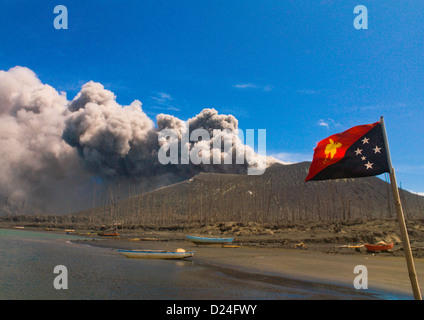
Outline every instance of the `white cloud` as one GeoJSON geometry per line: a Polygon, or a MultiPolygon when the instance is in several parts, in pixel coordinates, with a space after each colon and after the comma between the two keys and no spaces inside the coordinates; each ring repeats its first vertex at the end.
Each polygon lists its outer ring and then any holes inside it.
{"type": "Polygon", "coordinates": [[[318,121],[318,125],[326,127],[328,129],[329,129],[329,125],[327,121],[326,123],[323,119],[321,119],[318,121]]]}
{"type": "Polygon", "coordinates": [[[297,90],[297,93],[301,94],[310,95],[318,94],[321,91],[316,90],[300,89],[302,90],[297,90]]]}
{"type": "Polygon", "coordinates": [[[334,121],[333,119],[329,118],[327,119],[320,119],[317,124],[317,125],[325,127],[328,129],[330,129],[330,125],[332,127],[340,127],[341,125],[341,124],[334,121]]]}
{"type": "Polygon", "coordinates": [[[409,190],[408,191],[412,193],[420,196],[424,196],[424,192],[417,192],[409,190]]]}
{"type": "Polygon", "coordinates": [[[272,91],[273,87],[270,85],[260,85],[252,83],[241,83],[233,85],[234,88],[239,89],[256,89],[261,90],[264,92],[268,92],[272,91]]]}
{"type": "Polygon", "coordinates": [[[301,153],[291,152],[281,152],[273,154],[270,155],[285,164],[290,164],[302,162],[307,161],[311,161],[313,156],[312,154],[301,153]]]}
{"type": "Polygon", "coordinates": [[[243,83],[241,84],[237,84],[233,86],[236,88],[242,89],[253,88],[257,88],[257,85],[250,83],[243,83]]]}
{"type": "Polygon", "coordinates": [[[181,109],[174,104],[170,104],[173,99],[173,98],[170,94],[163,92],[155,92],[155,94],[150,98],[158,105],[149,106],[149,108],[154,109],[162,110],[177,111],[181,111],[181,109]]]}
{"type": "Polygon", "coordinates": [[[174,106],[170,105],[168,106],[155,106],[151,107],[152,109],[165,110],[176,111],[180,111],[182,110],[174,106]]]}
{"type": "Polygon", "coordinates": [[[170,94],[163,92],[157,92],[156,95],[151,97],[154,100],[160,103],[164,103],[168,101],[172,100],[172,98],[170,94]]]}

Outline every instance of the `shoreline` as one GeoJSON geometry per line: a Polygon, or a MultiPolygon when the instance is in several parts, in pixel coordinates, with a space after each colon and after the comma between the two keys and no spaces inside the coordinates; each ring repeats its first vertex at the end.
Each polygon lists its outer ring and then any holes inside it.
{"type": "MultiPolygon", "coordinates": [[[[174,250],[178,248],[196,252],[193,258],[189,258],[195,263],[212,268],[233,277],[255,281],[260,281],[278,285],[286,285],[291,283],[295,286],[304,284],[310,286],[343,292],[347,291],[353,294],[358,293],[357,299],[413,299],[412,293],[405,261],[402,251],[398,247],[397,252],[373,254],[341,247],[338,243],[310,243],[303,249],[294,249],[295,241],[279,247],[266,236],[262,235],[240,237],[236,237],[237,243],[242,246],[235,248],[225,248],[216,245],[200,246],[195,245],[184,239],[188,232],[172,231],[153,231],[135,232],[131,230],[119,231],[120,238],[99,237],[96,232],[89,232],[85,230],[76,230],[68,234],[82,237],[71,242],[112,249],[155,249],[174,250]],[[354,274],[354,268],[357,264],[367,266],[368,274],[368,290],[355,290],[352,283],[358,274],[354,274]]],[[[417,273],[421,288],[423,288],[424,272],[424,260],[421,256],[414,258],[417,273]]],[[[56,228],[46,232],[45,228],[25,227],[22,230],[52,233],[66,234],[65,230],[56,228]]],[[[14,226],[0,226],[2,228],[8,229],[14,226]]]]}
{"type": "MultiPolygon", "coordinates": [[[[243,246],[236,248],[225,248],[215,245],[197,246],[186,240],[132,241],[125,239],[102,239],[101,241],[95,240],[73,240],[74,243],[81,243],[96,247],[109,248],[113,250],[122,249],[153,249],[174,250],[181,247],[187,251],[195,251],[195,256],[189,259],[194,262],[218,270],[232,277],[265,282],[278,285],[302,285],[313,286],[336,292],[348,292],[353,296],[357,295],[357,299],[413,299],[412,293],[404,258],[385,255],[360,254],[354,255],[344,255],[314,251],[278,248],[266,248],[243,246]],[[354,290],[353,282],[357,274],[352,273],[356,265],[364,265],[368,268],[369,284],[368,290],[354,290]]],[[[424,275],[424,259],[420,258],[415,260],[418,275],[424,275]]]]}

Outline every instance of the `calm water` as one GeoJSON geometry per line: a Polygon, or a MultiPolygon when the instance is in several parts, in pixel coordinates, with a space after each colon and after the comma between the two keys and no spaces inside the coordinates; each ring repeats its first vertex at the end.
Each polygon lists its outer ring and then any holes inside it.
{"type": "Polygon", "coordinates": [[[126,258],[113,249],[101,248],[70,242],[75,236],[19,230],[0,230],[0,299],[159,299],[163,300],[180,299],[268,299],[368,299],[373,297],[360,294],[356,291],[326,286],[316,286],[294,281],[277,281],[267,278],[256,279],[252,277],[229,274],[222,270],[197,264],[190,260],[181,261],[132,259],[126,258]],[[53,287],[53,280],[59,275],[52,273],[56,265],[65,265],[68,271],[68,290],[58,290],[53,287]]]}

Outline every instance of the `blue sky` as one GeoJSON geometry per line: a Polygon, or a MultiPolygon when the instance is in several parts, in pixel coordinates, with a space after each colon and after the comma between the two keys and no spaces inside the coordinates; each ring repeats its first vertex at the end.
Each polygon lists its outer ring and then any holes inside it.
{"type": "Polygon", "coordinates": [[[17,65],[31,68],[42,81],[67,94],[70,101],[86,81],[95,80],[116,94],[119,104],[128,104],[137,99],[143,103],[143,109],[153,120],[157,113],[170,113],[184,120],[192,117],[206,107],[213,107],[221,113],[234,114],[242,129],[267,129],[267,154],[288,161],[312,160],[313,149],[319,140],[356,125],[375,122],[384,114],[393,163],[403,188],[424,193],[424,139],[423,135],[424,69],[424,1],[365,1],[332,1],[198,0],[163,1],[159,0],[109,1],[41,1],[1,0],[0,5],[0,70],[6,70],[17,65]],[[57,30],[53,27],[54,7],[60,4],[68,8],[68,30],[57,30]],[[360,4],[368,8],[368,30],[356,30],[353,25],[354,7],[360,4]]]}

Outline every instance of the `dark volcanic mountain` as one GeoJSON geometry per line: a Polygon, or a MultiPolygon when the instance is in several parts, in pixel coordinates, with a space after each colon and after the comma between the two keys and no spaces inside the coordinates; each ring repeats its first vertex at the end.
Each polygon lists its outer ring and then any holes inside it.
{"type": "MultiPolygon", "coordinates": [[[[376,177],[309,182],[304,182],[310,163],[305,162],[291,165],[275,164],[269,167],[263,175],[255,176],[232,174],[202,173],[188,180],[153,191],[118,201],[113,195],[104,201],[107,205],[79,212],[79,216],[89,214],[106,222],[113,221],[127,225],[139,225],[146,224],[167,225],[175,223],[190,223],[194,222],[211,223],[231,221],[244,222],[277,223],[290,221],[309,220],[341,220],[361,218],[392,218],[396,216],[390,184],[376,177]]],[[[402,190],[400,190],[404,211],[407,218],[424,218],[424,197],[402,190]]]]}

